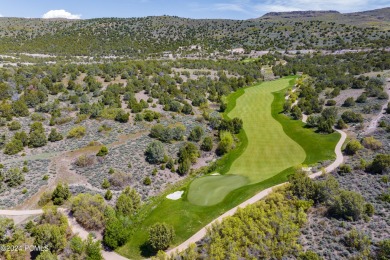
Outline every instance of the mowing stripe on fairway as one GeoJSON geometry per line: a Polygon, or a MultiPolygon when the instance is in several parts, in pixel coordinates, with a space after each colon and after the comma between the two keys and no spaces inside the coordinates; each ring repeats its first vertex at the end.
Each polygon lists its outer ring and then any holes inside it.
{"type": "Polygon", "coordinates": [[[238,117],[242,119],[244,124],[244,129],[248,139],[248,144],[245,150],[232,164],[229,171],[226,175],[217,176],[208,176],[197,179],[190,184],[188,195],[188,199],[192,204],[207,206],[216,204],[222,201],[228,193],[237,188],[245,185],[260,182],[270,178],[290,167],[302,163],[306,157],[305,151],[301,146],[286,135],[281,124],[277,120],[272,117],[271,107],[274,97],[272,93],[289,87],[290,78],[269,82],[265,82],[250,88],[245,89],[245,93],[236,100],[236,105],[232,111],[227,115],[231,118],[238,117]]]}

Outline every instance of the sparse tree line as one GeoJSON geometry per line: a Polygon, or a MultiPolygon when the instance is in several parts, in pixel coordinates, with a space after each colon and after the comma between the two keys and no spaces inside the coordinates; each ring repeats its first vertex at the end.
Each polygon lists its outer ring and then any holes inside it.
{"type": "MultiPolygon", "coordinates": [[[[172,62],[168,65],[152,61],[140,62],[114,63],[98,65],[61,65],[50,67],[22,67],[17,70],[9,69],[2,69],[0,79],[0,126],[7,126],[9,130],[14,133],[11,137],[2,135],[0,139],[0,147],[4,148],[4,153],[11,155],[21,152],[25,146],[32,148],[45,146],[48,141],[53,142],[60,141],[65,138],[79,138],[84,136],[88,129],[81,126],[76,126],[67,133],[60,133],[56,126],[69,123],[78,124],[87,119],[106,119],[127,123],[130,119],[130,113],[134,113],[134,121],[160,122],[161,113],[151,110],[160,104],[164,110],[188,115],[193,114],[195,106],[201,109],[207,108],[209,102],[215,102],[223,104],[221,97],[260,78],[259,65],[249,65],[248,69],[254,71],[249,75],[240,63],[226,62],[198,61],[196,66],[206,68],[219,69],[218,80],[202,77],[196,80],[192,79],[183,82],[181,77],[177,74],[171,77],[171,66],[181,66],[188,67],[190,63],[186,61],[180,62],[172,62]],[[95,77],[104,77],[107,82],[119,76],[128,83],[111,83],[103,91],[102,84],[95,77]],[[22,130],[21,119],[27,117],[32,121],[29,134],[22,130]],[[246,78],[241,76],[228,78],[223,70],[230,70],[236,73],[243,73],[246,78]],[[134,95],[142,90],[150,97],[146,100],[137,100],[134,95]],[[77,111],[77,118],[68,115],[67,111],[77,111]],[[47,132],[46,122],[49,121],[50,132],[47,132]],[[123,103],[127,104],[127,109],[123,109],[123,103]],[[87,74],[79,79],[81,73],[87,74]],[[35,113],[29,113],[32,108],[35,113]]],[[[169,135],[160,138],[180,139],[180,129],[176,128],[171,134],[164,132],[169,135]]]]}

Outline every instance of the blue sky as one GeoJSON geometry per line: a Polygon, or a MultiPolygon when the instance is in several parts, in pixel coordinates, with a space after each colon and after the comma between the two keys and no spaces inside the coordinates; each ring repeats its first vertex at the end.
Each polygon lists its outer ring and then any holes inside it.
{"type": "Polygon", "coordinates": [[[52,17],[77,18],[84,19],[102,17],[140,17],[154,15],[174,15],[182,17],[197,18],[220,18],[241,19],[256,18],[268,12],[273,11],[314,10],[336,10],[342,12],[352,12],[386,7],[390,7],[390,0],[279,0],[174,0],[77,0],[0,0],[0,15],[5,17],[54,18],[52,17]]]}

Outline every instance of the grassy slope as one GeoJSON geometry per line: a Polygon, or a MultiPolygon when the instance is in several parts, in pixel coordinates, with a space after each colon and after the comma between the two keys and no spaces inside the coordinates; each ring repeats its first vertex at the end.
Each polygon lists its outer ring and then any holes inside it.
{"type": "MultiPolygon", "coordinates": [[[[174,201],[165,199],[165,195],[171,191],[180,190],[186,190],[189,184],[188,182],[179,187],[165,193],[151,202],[144,206],[139,215],[142,219],[135,229],[133,235],[127,243],[127,244],[117,250],[118,253],[132,259],[141,259],[149,256],[149,252],[142,246],[147,239],[149,227],[157,222],[164,222],[173,225],[175,229],[176,236],[172,246],[179,244],[187,239],[208,223],[228,210],[239,204],[262,190],[287,180],[287,176],[293,172],[293,168],[291,167],[276,175],[271,178],[259,183],[248,185],[237,189],[228,194],[225,198],[223,202],[216,205],[207,207],[197,206],[189,203],[185,196],[180,200],[174,201]]],[[[339,138],[339,134],[323,135],[316,134],[310,129],[302,129],[303,124],[297,121],[291,120],[279,113],[281,111],[284,100],[284,91],[275,94],[275,98],[272,104],[272,115],[281,123],[286,134],[296,141],[305,149],[307,156],[304,163],[309,164],[319,161],[334,159],[334,148],[339,138]],[[318,155],[312,155],[311,152],[318,152],[318,155]]],[[[247,145],[247,138],[244,130],[239,135],[241,142],[237,148],[219,161],[218,172],[226,174],[229,170],[232,162],[242,154],[247,145]]],[[[244,88],[228,96],[228,107],[225,113],[229,113],[235,106],[235,100],[244,93],[244,88]]],[[[293,79],[291,79],[290,86],[294,83],[293,79]]]]}
{"type": "Polygon", "coordinates": [[[245,90],[245,95],[240,96],[236,101],[236,107],[227,115],[231,118],[238,117],[242,119],[244,123],[244,129],[249,141],[245,151],[233,162],[227,175],[221,176],[207,176],[203,178],[196,179],[190,186],[188,194],[188,200],[193,204],[207,206],[216,204],[222,201],[225,196],[233,190],[245,185],[259,182],[267,179],[290,167],[300,164],[304,161],[306,156],[305,150],[289,137],[285,133],[282,126],[272,115],[271,107],[274,97],[271,92],[279,91],[289,86],[289,78],[276,81],[265,82],[245,90]]]}

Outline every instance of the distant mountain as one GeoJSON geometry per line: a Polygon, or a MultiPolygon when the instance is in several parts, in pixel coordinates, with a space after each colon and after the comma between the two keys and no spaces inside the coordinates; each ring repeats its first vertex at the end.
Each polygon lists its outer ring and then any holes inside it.
{"type": "Polygon", "coordinates": [[[390,17],[390,8],[350,14],[343,14],[333,11],[310,11],[302,12],[270,13],[258,19],[244,20],[210,19],[190,19],[171,16],[158,16],[139,18],[105,18],[82,20],[4,18],[0,18],[0,53],[23,52],[68,55],[128,55],[134,57],[143,57],[153,53],[184,51],[195,52],[191,45],[200,45],[203,52],[224,51],[230,49],[241,47],[247,51],[254,50],[261,50],[310,49],[317,48],[334,49],[368,47],[390,47],[390,31],[386,30],[390,17]]]}
{"type": "Polygon", "coordinates": [[[261,20],[267,20],[280,21],[290,19],[297,19],[303,21],[312,21],[316,20],[323,21],[332,21],[337,23],[344,24],[366,27],[377,27],[383,29],[390,29],[390,7],[385,8],[367,11],[350,13],[341,13],[337,11],[304,11],[282,12],[271,12],[266,14],[259,18],[261,20]]]}
{"type": "Polygon", "coordinates": [[[260,18],[264,19],[277,17],[282,18],[294,19],[295,18],[314,18],[335,14],[340,15],[340,12],[336,11],[328,10],[330,11],[301,11],[281,12],[271,12],[267,13],[260,18]]]}

